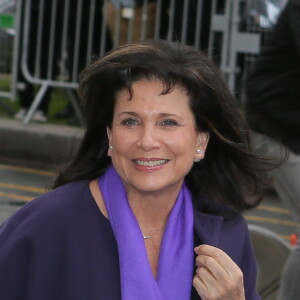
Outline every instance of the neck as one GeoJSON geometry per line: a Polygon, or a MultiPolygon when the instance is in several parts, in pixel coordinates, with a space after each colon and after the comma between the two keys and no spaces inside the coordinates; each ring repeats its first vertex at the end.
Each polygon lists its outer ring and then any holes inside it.
{"type": "Polygon", "coordinates": [[[180,190],[181,186],[179,187],[174,187],[165,191],[155,192],[142,192],[132,189],[127,189],[127,195],[129,203],[133,212],[136,217],[141,228],[143,232],[149,232],[149,230],[155,230],[160,229],[164,227],[167,221],[169,214],[173,207],[176,201],[178,194],[180,190]]]}

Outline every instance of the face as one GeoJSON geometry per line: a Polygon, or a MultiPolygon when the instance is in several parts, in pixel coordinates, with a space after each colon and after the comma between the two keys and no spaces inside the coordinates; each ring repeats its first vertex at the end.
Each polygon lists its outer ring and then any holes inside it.
{"type": "Polygon", "coordinates": [[[179,189],[183,182],[185,175],[190,171],[195,159],[203,159],[208,139],[208,133],[197,131],[193,114],[190,108],[188,97],[184,89],[177,87],[169,94],[161,95],[163,84],[158,81],[139,81],[133,84],[133,97],[130,101],[127,89],[118,94],[114,112],[112,128],[108,130],[109,144],[114,147],[108,151],[116,170],[121,177],[127,190],[134,189],[143,192],[166,191],[171,188],[179,189]]]}

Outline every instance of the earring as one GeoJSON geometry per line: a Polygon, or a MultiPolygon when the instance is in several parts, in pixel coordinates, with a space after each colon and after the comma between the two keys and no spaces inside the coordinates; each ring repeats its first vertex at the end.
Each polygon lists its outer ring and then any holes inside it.
{"type": "MultiPolygon", "coordinates": [[[[196,150],[196,154],[200,154],[202,150],[199,148],[196,150]]],[[[195,157],[194,162],[198,162],[202,159],[199,158],[196,158],[195,157]]]]}
{"type": "Polygon", "coordinates": [[[113,149],[113,146],[109,145],[109,149],[113,149]]]}

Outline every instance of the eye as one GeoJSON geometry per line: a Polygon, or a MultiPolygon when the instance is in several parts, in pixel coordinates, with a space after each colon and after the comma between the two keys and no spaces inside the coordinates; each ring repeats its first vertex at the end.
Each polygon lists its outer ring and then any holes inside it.
{"type": "Polygon", "coordinates": [[[137,120],[133,118],[128,118],[124,120],[120,123],[123,125],[128,126],[138,125],[138,120],[137,120]]]}
{"type": "Polygon", "coordinates": [[[178,122],[172,119],[169,119],[161,121],[160,125],[165,126],[177,126],[178,124],[178,122]]]}

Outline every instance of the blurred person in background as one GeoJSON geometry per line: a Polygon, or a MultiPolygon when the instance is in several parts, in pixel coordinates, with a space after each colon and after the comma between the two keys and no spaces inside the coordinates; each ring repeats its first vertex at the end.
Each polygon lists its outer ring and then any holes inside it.
{"type": "MultiPolygon", "coordinates": [[[[254,151],[265,157],[281,159],[284,146],[289,151],[287,160],[270,174],[273,180],[274,187],[278,195],[283,202],[291,211],[296,221],[300,223],[300,0],[290,0],[285,7],[262,48],[247,82],[246,95],[246,112],[247,118],[253,130],[252,143],[254,151]]],[[[299,298],[300,292],[299,280],[300,276],[300,242],[298,229],[298,243],[290,255],[283,271],[279,300],[294,300],[299,298]]]]}
{"type": "Polygon", "coordinates": [[[118,41],[113,47],[124,44],[128,42],[133,42],[138,41],[144,39],[153,39],[154,37],[155,26],[156,4],[156,0],[149,0],[145,5],[143,0],[110,0],[104,7],[104,12],[106,15],[107,23],[109,30],[111,36],[118,41]],[[132,27],[129,25],[132,21],[132,27]],[[117,32],[119,33],[118,35],[114,34],[117,32]],[[120,18],[117,23],[117,18],[120,18]],[[145,30],[143,33],[143,29],[145,30]]]}
{"type": "Polygon", "coordinates": [[[264,29],[268,29],[274,26],[277,22],[278,17],[283,9],[287,2],[287,0],[251,0],[253,1],[248,1],[247,3],[249,7],[248,8],[249,17],[254,19],[253,20],[254,24],[258,25],[260,28],[264,29]]]}

